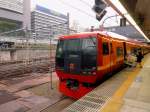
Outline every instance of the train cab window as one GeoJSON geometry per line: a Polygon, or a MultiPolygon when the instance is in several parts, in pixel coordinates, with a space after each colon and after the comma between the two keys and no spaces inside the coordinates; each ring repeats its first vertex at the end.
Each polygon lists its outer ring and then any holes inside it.
{"type": "Polygon", "coordinates": [[[104,55],[108,55],[109,53],[109,49],[108,42],[103,42],[103,53],[104,55]]]}
{"type": "Polygon", "coordinates": [[[67,47],[66,46],[66,51],[71,52],[78,52],[80,48],[80,39],[70,39],[66,41],[66,45],[67,47]]]}
{"type": "Polygon", "coordinates": [[[60,68],[63,68],[64,66],[64,41],[62,40],[61,39],[58,43],[57,47],[56,56],[56,66],[60,68]]]}
{"type": "Polygon", "coordinates": [[[96,38],[85,38],[84,40],[83,38],[82,47],[83,50],[94,51],[96,50],[96,38]]]}
{"type": "Polygon", "coordinates": [[[123,49],[121,47],[117,47],[117,55],[118,57],[123,56],[123,49]]]}
{"type": "Polygon", "coordinates": [[[90,69],[96,68],[96,64],[97,52],[97,45],[96,38],[94,37],[89,37],[91,38],[86,38],[82,39],[82,55],[81,68],[83,71],[92,70],[90,69]]]}
{"type": "Polygon", "coordinates": [[[57,47],[56,57],[57,56],[58,57],[62,57],[63,53],[64,48],[63,50],[64,42],[65,41],[61,40],[57,43],[59,43],[57,47]]]}

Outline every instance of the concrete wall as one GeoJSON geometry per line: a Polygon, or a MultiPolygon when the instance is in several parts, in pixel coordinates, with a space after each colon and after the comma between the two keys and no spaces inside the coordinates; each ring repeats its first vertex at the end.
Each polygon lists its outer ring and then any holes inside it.
{"type": "MultiPolygon", "coordinates": [[[[17,60],[26,60],[38,58],[46,57],[50,57],[50,51],[51,50],[18,50],[13,52],[7,51],[0,51],[0,62],[12,61],[17,60]]],[[[53,57],[55,57],[55,50],[51,51],[52,54],[51,55],[53,57]]]]}

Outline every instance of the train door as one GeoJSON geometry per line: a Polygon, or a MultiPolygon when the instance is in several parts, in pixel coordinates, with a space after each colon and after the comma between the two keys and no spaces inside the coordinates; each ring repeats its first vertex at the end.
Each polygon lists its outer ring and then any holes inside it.
{"type": "Polygon", "coordinates": [[[124,52],[124,47],[121,41],[117,41],[116,46],[116,65],[117,63],[116,67],[118,68],[124,64],[124,54],[123,50],[124,52]]]}
{"type": "Polygon", "coordinates": [[[126,46],[126,42],[123,42],[123,46],[124,50],[123,48],[124,52],[124,60],[126,57],[127,53],[126,46]]]}
{"type": "Polygon", "coordinates": [[[131,54],[131,50],[132,44],[128,42],[126,42],[126,55],[127,55],[131,54]]]}
{"type": "Polygon", "coordinates": [[[115,68],[115,66],[114,66],[116,62],[116,61],[115,58],[116,60],[115,56],[115,52],[113,51],[115,51],[114,47],[115,47],[114,41],[112,39],[110,42],[110,73],[112,73],[112,72],[115,68]]]}
{"type": "Polygon", "coordinates": [[[111,67],[110,62],[110,44],[109,40],[110,42],[109,38],[103,37],[102,40],[102,47],[103,61],[103,65],[102,70],[104,71],[104,75],[105,74],[110,72],[110,65],[111,67]]]}
{"type": "Polygon", "coordinates": [[[117,53],[116,48],[117,50],[117,44],[118,44],[114,39],[113,44],[113,54],[112,58],[113,62],[112,68],[113,70],[117,69],[117,56],[116,51],[117,53]]]}

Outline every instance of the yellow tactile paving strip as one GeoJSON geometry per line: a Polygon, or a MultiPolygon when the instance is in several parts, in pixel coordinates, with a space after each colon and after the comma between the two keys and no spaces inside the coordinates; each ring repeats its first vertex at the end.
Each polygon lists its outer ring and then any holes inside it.
{"type": "Polygon", "coordinates": [[[120,108],[121,107],[123,103],[123,99],[122,99],[128,89],[135,78],[140,70],[141,69],[136,69],[134,72],[130,73],[130,74],[127,79],[115,93],[112,97],[106,104],[102,109],[101,112],[119,112],[120,108]]]}
{"type": "MultiPolygon", "coordinates": [[[[100,112],[120,112],[120,110],[122,106],[122,105],[124,102],[123,98],[128,89],[131,85],[133,81],[136,77],[138,74],[140,70],[140,68],[135,68],[135,69],[134,71],[129,73],[128,77],[120,87],[115,93],[109,101],[101,108],[100,112]]],[[[149,55],[148,55],[146,56],[145,57],[143,61],[144,64],[149,55]]]]}

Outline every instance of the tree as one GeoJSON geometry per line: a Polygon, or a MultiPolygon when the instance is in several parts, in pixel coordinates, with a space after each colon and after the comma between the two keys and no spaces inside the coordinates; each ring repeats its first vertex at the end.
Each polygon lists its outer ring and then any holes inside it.
{"type": "Polygon", "coordinates": [[[10,22],[6,21],[0,21],[0,32],[4,32],[16,29],[17,28],[17,24],[15,23],[10,22]]]}

